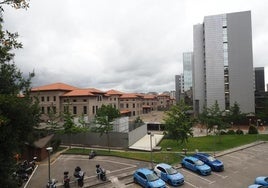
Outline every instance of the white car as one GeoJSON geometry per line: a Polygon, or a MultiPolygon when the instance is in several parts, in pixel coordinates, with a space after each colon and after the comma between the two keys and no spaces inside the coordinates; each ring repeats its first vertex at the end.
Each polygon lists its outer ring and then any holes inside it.
{"type": "Polygon", "coordinates": [[[172,166],[165,163],[160,163],[155,166],[154,171],[157,175],[159,177],[166,182],[171,185],[175,186],[182,185],[184,182],[184,176],[180,173],[174,168],[172,166]]]}

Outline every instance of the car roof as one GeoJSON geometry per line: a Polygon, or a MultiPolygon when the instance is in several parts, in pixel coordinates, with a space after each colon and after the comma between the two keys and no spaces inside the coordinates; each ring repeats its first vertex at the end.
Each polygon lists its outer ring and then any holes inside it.
{"type": "Polygon", "coordinates": [[[184,158],[186,159],[188,159],[194,161],[200,160],[192,156],[188,156],[186,157],[184,158]]]}
{"type": "Polygon", "coordinates": [[[209,157],[210,155],[206,153],[197,153],[194,155],[203,155],[201,156],[209,157]]]}
{"type": "Polygon", "coordinates": [[[159,163],[161,164],[157,164],[157,166],[160,166],[166,169],[167,168],[171,168],[172,166],[168,164],[164,163],[159,163]]]}
{"type": "Polygon", "coordinates": [[[146,175],[154,173],[149,169],[147,168],[141,168],[136,171],[139,172],[140,172],[146,175]]]}

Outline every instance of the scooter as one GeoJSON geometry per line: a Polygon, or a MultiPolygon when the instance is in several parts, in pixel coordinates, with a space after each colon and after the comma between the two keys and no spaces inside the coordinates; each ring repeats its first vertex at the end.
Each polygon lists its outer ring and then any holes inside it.
{"type": "Polygon", "coordinates": [[[75,169],[74,176],[77,180],[78,184],[79,187],[83,187],[84,183],[84,179],[85,171],[84,173],[78,165],[75,169]]]}
{"type": "Polygon", "coordinates": [[[89,152],[89,159],[91,159],[95,157],[96,156],[96,152],[94,150],[91,150],[90,154],[89,152]]]}
{"type": "Polygon", "coordinates": [[[64,172],[64,177],[63,182],[64,188],[70,188],[70,184],[68,183],[70,183],[70,179],[68,175],[70,173],[67,171],[64,172]]]}
{"type": "Polygon", "coordinates": [[[96,165],[96,168],[97,178],[103,180],[101,181],[106,181],[107,177],[106,179],[106,170],[101,168],[99,165],[96,165]]]}
{"type": "Polygon", "coordinates": [[[56,183],[58,182],[54,179],[53,179],[47,183],[46,188],[56,188],[56,183]]]}

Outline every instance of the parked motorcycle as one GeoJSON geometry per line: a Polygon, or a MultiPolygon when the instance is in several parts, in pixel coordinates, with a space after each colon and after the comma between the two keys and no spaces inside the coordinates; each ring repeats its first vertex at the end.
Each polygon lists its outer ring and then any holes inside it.
{"type": "Polygon", "coordinates": [[[68,175],[70,173],[67,171],[64,172],[64,177],[63,182],[64,188],[70,188],[70,179],[68,175]]]}
{"type": "Polygon", "coordinates": [[[106,170],[100,167],[99,163],[97,166],[96,164],[96,168],[97,178],[103,181],[106,181],[107,177],[106,179],[106,170]]]}
{"type": "Polygon", "coordinates": [[[53,179],[51,180],[47,183],[46,188],[56,188],[56,186],[57,180],[53,179]]]}
{"type": "Polygon", "coordinates": [[[19,187],[23,185],[23,183],[28,181],[29,177],[27,173],[25,173],[19,174],[17,171],[12,174],[13,178],[17,183],[17,184],[19,187]]]}
{"type": "Polygon", "coordinates": [[[77,180],[78,184],[79,187],[83,187],[84,183],[84,179],[85,171],[84,173],[78,165],[75,169],[74,174],[74,176],[77,180]]]}
{"type": "Polygon", "coordinates": [[[91,159],[95,157],[96,156],[96,152],[94,150],[91,150],[90,154],[89,152],[89,159],[91,159]]]}

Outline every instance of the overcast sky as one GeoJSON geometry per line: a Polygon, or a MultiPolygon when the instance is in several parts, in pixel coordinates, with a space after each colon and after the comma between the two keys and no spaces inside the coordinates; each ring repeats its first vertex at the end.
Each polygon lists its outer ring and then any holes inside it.
{"type": "Polygon", "coordinates": [[[34,70],[36,75],[33,81],[33,87],[57,82],[61,82],[83,88],[91,87],[105,91],[111,89],[115,89],[125,92],[145,92],[154,91],[159,92],[175,90],[175,75],[182,74],[182,53],[192,51],[193,45],[193,25],[203,22],[204,16],[251,10],[253,39],[253,47],[254,67],[268,67],[268,2],[263,0],[134,0],[30,0],[30,7],[27,11],[13,9],[6,6],[4,14],[5,28],[12,32],[19,32],[19,41],[23,43],[23,48],[16,52],[15,62],[21,71],[26,74],[34,70]]]}

